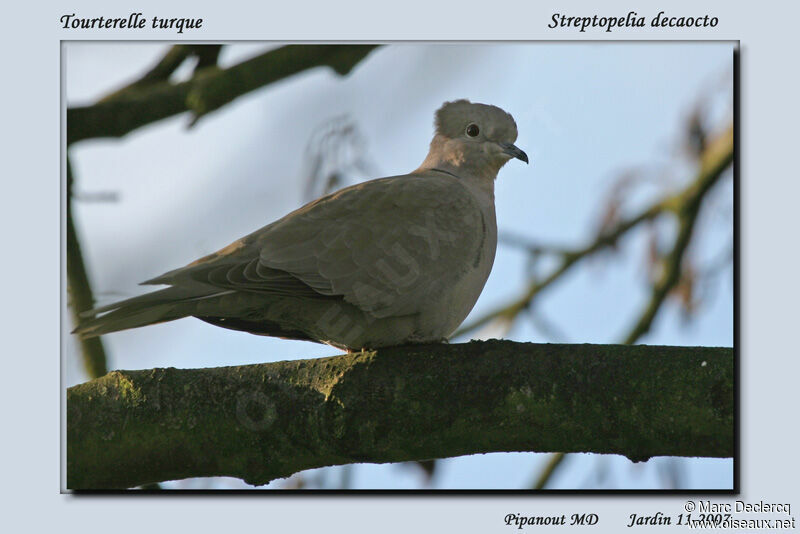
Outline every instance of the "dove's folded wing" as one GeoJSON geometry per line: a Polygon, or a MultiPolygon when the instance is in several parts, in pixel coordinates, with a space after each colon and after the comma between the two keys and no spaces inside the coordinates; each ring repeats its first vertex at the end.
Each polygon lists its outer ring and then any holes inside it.
{"type": "Polygon", "coordinates": [[[219,288],[303,298],[341,298],[376,317],[398,316],[417,312],[426,295],[436,291],[440,278],[452,277],[454,269],[469,269],[470,263],[464,257],[478,259],[485,234],[485,224],[476,201],[455,177],[433,173],[429,175],[408,175],[365,182],[322,198],[247,236],[216,253],[147,282],[165,284],[203,283],[219,288]]]}

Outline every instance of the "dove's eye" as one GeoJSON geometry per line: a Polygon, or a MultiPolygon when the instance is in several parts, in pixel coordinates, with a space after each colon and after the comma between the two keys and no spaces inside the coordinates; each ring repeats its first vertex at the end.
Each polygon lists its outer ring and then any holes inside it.
{"type": "Polygon", "coordinates": [[[467,126],[465,134],[470,137],[477,137],[480,132],[479,128],[476,124],[472,123],[467,126]]]}

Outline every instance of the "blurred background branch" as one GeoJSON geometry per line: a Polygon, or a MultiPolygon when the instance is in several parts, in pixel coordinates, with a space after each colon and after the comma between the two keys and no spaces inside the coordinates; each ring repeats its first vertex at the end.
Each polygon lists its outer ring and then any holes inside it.
{"type": "Polygon", "coordinates": [[[376,45],[289,45],[280,47],[225,69],[215,67],[220,46],[174,45],[152,69],[126,87],[116,91],[92,105],[71,107],[67,111],[67,144],[98,137],[120,137],[140,127],[189,110],[192,114],[191,123],[245,94],[309,69],[326,65],[340,75],[348,74],[376,45]],[[198,58],[196,70],[188,81],[170,84],[169,77],[186,59],[193,55],[198,58]]]}
{"type": "MultiPolygon", "coordinates": [[[[72,214],[73,188],[74,182],[71,163],[68,157],[66,164],[67,183],[66,244],[67,283],[68,305],[72,313],[73,323],[78,324],[78,315],[82,312],[93,308],[95,303],[91,286],[84,262],[80,242],[78,238],[72,214]]],[[[91,378],[97,378],[104,375],[108,372],[106,353],[101,336],[96,338],[80,339],[80,343],[84,365],[87,375],[91,378]]]]}
{"type": "Polygon", "coordinates": [[[679,281],[683,257],[690,240],[701,205],[707,192],[723,175],[733,160],[733,131],[731,126],[713,142],[703,155],[702,166],[695,180],[678,193],[659,200],[632,217],[607,225],[590,244],[575,250],[529,243],[517,238],[500,241],[506,244],[523,248],[533,255],[548,254],[558,257],[560,263],[543,280],[533,279],[520,297],[462,326],[452,337],[456,339],[470,333],[495,320],[512,321],[523,311],[528,309],[539,294],[559,280],[580,262],[607,248],[615,247],[622,238],[633,229],[662,215],[667,214],[679,219],[680,230],[670,253],[663,260],[663,274],[654,285],[650,302],[636,325],[624,342],[632,343],[648,330],[660,305],[669,292],[679,281]]]}

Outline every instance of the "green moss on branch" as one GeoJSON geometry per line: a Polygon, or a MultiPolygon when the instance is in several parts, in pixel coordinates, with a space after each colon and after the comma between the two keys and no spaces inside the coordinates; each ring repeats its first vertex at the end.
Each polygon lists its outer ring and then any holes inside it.
{"type": "Polygon", "coordinates": [[[733,455],[733,354],[729,348],[542,344],[491,341],[452,345],[409,346],[319,359],[211,369],[118,371],[68,390],[67,472],[69,489],[123,488],[159,481],[201,476],[232,476],[260,485],[308,468],[359,462],[398,462],[502,451],[548,451],[622,454],[638,460],[660,455],[725,457],[733,455]]]}

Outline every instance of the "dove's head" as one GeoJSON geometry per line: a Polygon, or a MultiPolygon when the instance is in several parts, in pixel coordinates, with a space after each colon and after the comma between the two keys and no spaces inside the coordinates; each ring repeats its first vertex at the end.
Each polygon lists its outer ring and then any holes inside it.
{"type": "Polygon", "coordinates": [[[436,113],[435,121],[436,131],[430,147],[430,151],[421,168],[433,169],[437,168],[464,177],[484,178],[494,180],[500,168],[513,157],[528,163],[528,157],[524,152],[513,144],[517,137],[517,128],[513,117],[503,110],[495,106],[470,102],[466,99],[445,103],[436,113]]]}

